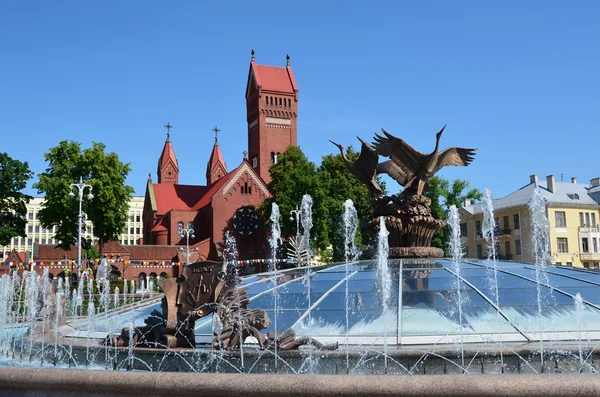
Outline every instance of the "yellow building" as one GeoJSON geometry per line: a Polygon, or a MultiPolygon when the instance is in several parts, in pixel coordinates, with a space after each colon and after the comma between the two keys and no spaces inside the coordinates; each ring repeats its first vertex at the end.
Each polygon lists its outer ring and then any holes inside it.
{"type": "MultiPolygon", "coordinates": [[[[522,262],[533,262],[531,213],[528,206],[537,186],[546,202],[546,211],[549,221],[549,236],[550,252],[553,264],[600,269],[600,178],[591,179],[590,184],[577,183],[576,179],[572,177],[571,182],[557,182],[552,174],[543,181],[538,181],[537,175],[531,175],[529,184],[502,198],[493,200],[495,223],[496,250],[497,258],[522,262]]],[[[473,258],[487,258],[486,242],[482,235],[483,213],[482,203],[473,204],[467,201],[464,207],[460,209],[462,240],[467,256],[473,258]]]]}

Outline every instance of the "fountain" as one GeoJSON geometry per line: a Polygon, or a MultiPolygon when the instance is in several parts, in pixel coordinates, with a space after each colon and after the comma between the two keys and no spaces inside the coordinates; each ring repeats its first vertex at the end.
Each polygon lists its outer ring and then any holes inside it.
{"type": "MultiPolygon", "coordinates": [[[[122,289],[109,287],[107,262],[101,262],[93,282],[85,277],[49,280],[47,272],[41,276],[28,270],[0,276],[0,395],[16,395],[30,387],[42,395],[59,395],[64,387],[75,393],[100,392],[101,385],[112,385],[107,394],[196,394],[200,388],[205,393],[262,395],[287,393],[372,395],[396,392],[468,395],[482,395],[482,382],[492,393],[578,395],[599,390],[597,377],[571,378],[557,373],[597,373],[599,357],[595,347],[600,339],[600,303],[594,292],[600,285],[600,274],[550,265],[547,249],[547,224],[543,201],[534,196],[531,207],[535,239],[535,264],[499,261],[494,254],[493,211],[486,214],[489,260],[482,261],[463,258],[458,210],[452,207],[448,223],[452,230],[452,260],[439,258],[439,251],[429,248],[432,234],[445,223],[432,217],[424,194],[431,171],[423,156],[406,167],[398,164],[398,150],[412,150],[385,131],[373,146],[365,143],[358,161],[347,164],[354,174],[368,165],[367,177],[361,177],[376,196],[378,192],[372,181],[376,173],[388,173],[406,188],[402,196],[374,198],[376,217],[361,227],[378,233],[375,259],[359,260],[354,240],[359,221],[351,200],[343,204],[345,262],[330,264],[310,264],[310,254],[294,268],[278,268],[277,248],[281,242],[279,207],[272,205],[270,248],[267,273],[241,276],[231,236],[222,262],[200,261],[183,267],[179,277],[160,281],[164,294],[153,296],[151,287],[124,280],[122,289]],[[373,163],[373,152],[390,157],[392,162],[373,163]],[[185,382],[195,382],[199,387],[183,390],[185,382]],[[91,378],[84,375],[82,369],[96,370],[91,378]],[[79,381],[65,386],[65,377],[79,381]],[[555,376],[541,378],[538,374],[551,372],[555,376]],[[153,371],[169,371],[165,378],[153,371]],[[294,382],[301,376],[307,382],[294,382]]],[[[302,251],[310,253],[311,199],[306,195],[301,203],[302,251]]],[[[463,154],[462,164],[446,164],[437,144],[432,156],[445,165],[468,165],[474,153],[469,149],[454,148],[449,151],[463,154]]]]}

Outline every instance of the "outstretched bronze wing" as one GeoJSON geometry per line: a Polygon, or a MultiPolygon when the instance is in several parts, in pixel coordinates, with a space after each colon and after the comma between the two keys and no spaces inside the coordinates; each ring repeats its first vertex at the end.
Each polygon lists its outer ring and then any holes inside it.
{"type": "Polygon", "coordinates": [[[406,184],[411,180],[407,176],[405,172],[391,160],[388,160],[377,165],[376,172],[378,175],[383,173],[387,174],[402,186],[406,186],[406,184]]]}
{"type": "Polygon", "coordinates": [[[385,136],[384,138],[376,133],[374,146],[377,152],[381,155],[389,157],[406,175],[409,180],[413,179],[415,175],[419,170],[422,165],[424,155],[412,147],[402,139],[395,137],[388,133],[382,128],[382,131],[385,136]]]}
{"type": "Polygon", "coordinates": [[[476,153],[474,152],[478,149],[471,149],[465,148],[451,147],[439,153],[436,164],[432,172],[435,173],[445,166],[466,166],[470,164],[473,160],[476,153]]]}
{"type": "Polygon", "coordinates": [[[379,156],[376,150],[367,142],[366,142],[357,136],[358,140],[362,143],[361,152],[359,156],[356,160],[366,172],[368,174],[375,175],[375,170],[378,164],[379,156]]]}
{"type": "Polygon", "coordinates": [[[357,136],[358,140],[362,143],[361,152],[358,158],[354,162],[352,166],[354,173],[361,173],[364,179],[363,183],[367,184],[370,190],[374,194],[379,195],[383,194],[382,190],[375,179],[377,164],[378,164],[379,156],[376,150],[368,143],[357,136]]]}

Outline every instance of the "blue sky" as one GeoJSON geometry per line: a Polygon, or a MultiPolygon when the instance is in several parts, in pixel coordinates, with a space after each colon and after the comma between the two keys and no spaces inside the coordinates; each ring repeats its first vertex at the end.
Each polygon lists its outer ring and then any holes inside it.
{"type": "Polygon", "coordinates": [[[318,164],[322,156],[337,150],[327,139],[357,146],[356,135],[369,140],[381,127],[406,140],[422,153],[433,150],[436,131],[448,123],[441,146],[478,147],[478,155],[471,167],[446,167],[441,173],[443,177],[468,179],[473,187],[493,189],[498,198],[528,183],[530,174],[563,176],[565,181],[575,175],[581,183],[600,176],[598,164],[600,125],[600,50],[599,1],[356,1],[246,2],[70,1],[0,2],[0,87],[1,151],[28,163],[36,175],[46,168],[42,154],[63,139],[76,140],[88,148],[92,141],[103,142],[133,168],[127,181],[142,196],[149,171],[156,181],[157,159],[164,143],[166,122],[173,124],[172,139],[180,167],[180,184],[204,184],[206,165],[214,141],[211,129],[217,124],[222,131],[220,141],[229,170],[239,165],[247,143],[244,93],[252,47],[259,63],[283,66],[288,52],[299,87],[298,141],[309,158],[318,164]]]}

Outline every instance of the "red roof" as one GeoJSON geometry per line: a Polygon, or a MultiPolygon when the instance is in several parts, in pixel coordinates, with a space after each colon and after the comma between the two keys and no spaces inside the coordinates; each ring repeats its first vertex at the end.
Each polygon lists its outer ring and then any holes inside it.
{"type": "Polygon", "coordinates": [[[168,231],[168,229],[164,224],[166,219],[164,218],[166,217],[161,217],[155,224],[151,229],[151,232],[166,231],[168,231]]]}
{"type": "Polygon", "coordinates": [[[235,171],[235,170],[221,178],[209,187],[209,189],[203,197],[193,206],[192,210],[199,210],[204,207],[210,203],[211,199],[214,195],[225,183],[235,171]]]}
{"type": "Polygon", "coordinates": [[[178,252],[179,246],[172,246],[150,245],[135,245],[131,246],[127,246],[127,248],[131,254],[130,255],[131,260],[161,260],[172,261],[177,256],[178,252]]]}
{"type": "Polygon", "coordinates": [[[211,155],[208,162],[207,169],[207,178],[208,178],[212,170],[216,168],[219,162],[222,164],[226,172],[226,165],[221,151],[218,142],[215,142],[211,155]]]}
{"type": "Polygon", "coordinates": [[[206,194],[210,187],[202,186],[171,184],[153,184],[153,190],[157,208],[157,212],[160,216],[172,210],[189,210],[206,194]]]}
{"type": "Polygon", "coordinates": [[[279,67],[264,65],[260,65],[253,62],[251,64],[257,84],[262,90],[286,93],[294,93],[298,91],[294,76],[290,66],[284,67],[279,67]]]}
{"type": "Polygon", "coordinates": [[[178,163],[174,151],[171,141],[169,136],[168,136],[164,146],[160,157],[158,163],[158,173],[160,174],[161,169],[167,164],[170,159],[176,168],[176,171],[178,171],[178,163]]]}
{"type": "Polygon", "coordinates": [[[26,252],[17,252],[17,254],[21,262],[25,262],[26,260],[26,252]]]}

